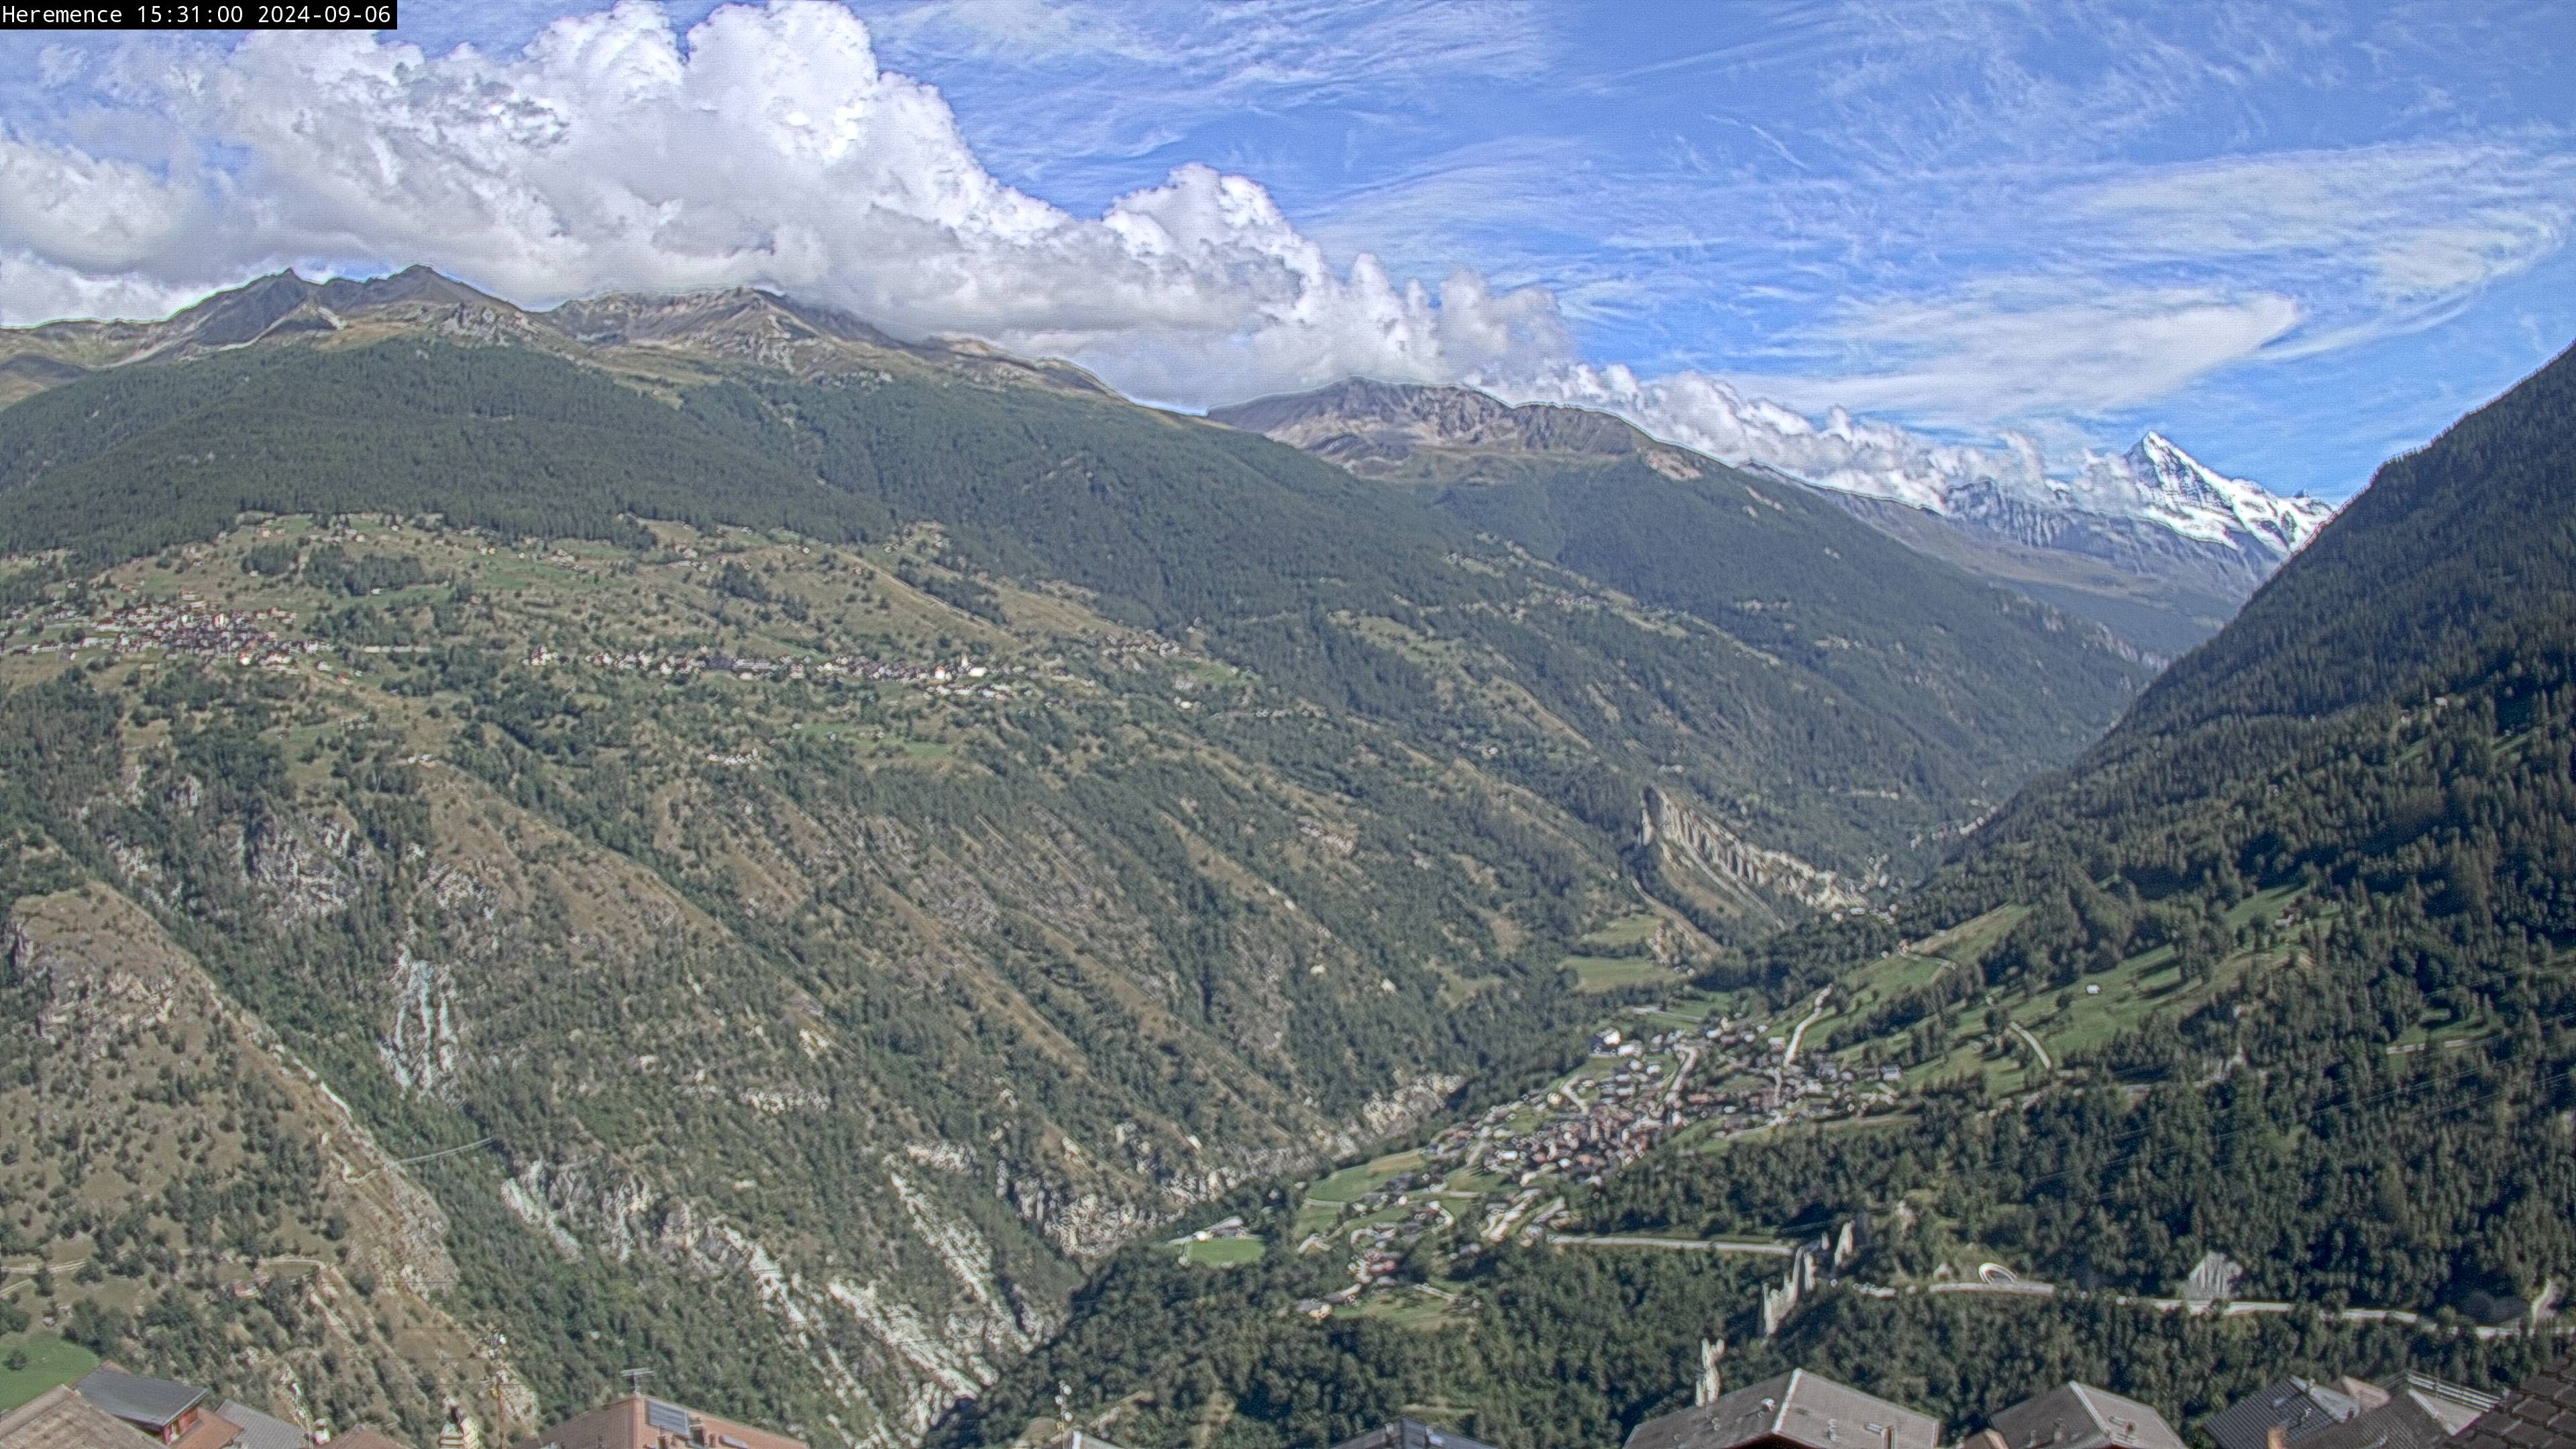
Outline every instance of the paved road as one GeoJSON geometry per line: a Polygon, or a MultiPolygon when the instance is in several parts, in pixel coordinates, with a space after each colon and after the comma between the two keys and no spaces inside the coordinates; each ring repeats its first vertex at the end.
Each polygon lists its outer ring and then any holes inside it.
{"type": "Polygon", "coordinates": [[[1805,1031],[1824,1015],[1824,1005],[1832,989],[1830,985],[1817,992],[1811,1011],[1797,1026],[1787,1044],[1781,1065],[1781,1071],[1785,1072],[1794,1061],[1805,1031]]]}
{"type": "Polygon", "coordinates": [[[1699,1061],[1700,1053],[1696,1046],[1682,1045],[1677,1048],[1678,1063],[1672,1080],[1664,1095],[1664,1104],[1668,1110],[1677,1104],[1689,1078],[1699,1061]]]}
{"type": "Polygon", "coordinates": [[[2021,1024],[2017,1022],[2011,1022],[2008,1027],[2036,1054],[2040,1068],[2043,1073],[2053,1072],[2054,1068],[2052,1058],[2040,1041],[2021,1024]]]}
{"type": "Polygon", "coordinates": [[[1636,1247],[1683,1251],[1703,1251],[1789,1257],[1793,1250],[1790,1245],[1780,1242],[1705,1239],[1690,1240],[1638,1235],[1551,1235],[1548,1240],[1552,1244],[1612,1247],[1636,1247]]]}

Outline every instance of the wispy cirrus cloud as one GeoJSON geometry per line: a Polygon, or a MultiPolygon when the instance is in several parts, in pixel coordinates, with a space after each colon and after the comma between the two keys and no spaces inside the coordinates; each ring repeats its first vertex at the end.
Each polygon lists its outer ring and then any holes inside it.
{"type": "Polygon", "coordinates": [[[1212,123],[1320,114],[1388,122],[1439,104],[1446,85],[1460,78],[1536,78],[1548,70],[1562,48],[1549,8],[1529,0],[1235,0],[1220,6],[1161,0],[1112,5],[1069,0],[857,0],[857,7],[906,64],[954,76],[992,123],[974,128],[978,149],[999,172],[1028,181],[1083,181],[1198,136],[1212,123]]]}
{"type": "Polygon", "coordinates": [[[2576,158],[2561,137],[2543,135],[2535,146],[2507,141],[2441,142],[2269,154],[2147,168],[2090,187],[2074,201],[2077,220],[2102,225],[2120,253],[2146,261],[2286,269],[2363,290],[2359,301],[2400,324],[2417,312],[2442,313],[2470,293],[2528,269],[2563,248],[2576,221],[2576,158]]]}
{"type": "Polygon", "coordinates": [[[1987,287],[1972,295],[1929,301],[1891,301],[1864,308],[1827,331],[1862,357],[1897,356],[1901,365],[1886,371],[1848,371],[1811,379],[1772,378],[1773,390],[1809,403],[1907,414],[1965,427],[2056,413],[2100,415],[2166,395],[2220,367],[2245,359],[2297,328],[2302,308],[2294,298],[2270,291],[2236,295],[2189,287],[2144,288],[2114,293],[2047,288],[2040,296],[2013,295],[2033,288],[1987,287]]]}
{"type": "Polygon", "coordinates": [[[2242,363],[2287,361],[2437,326],[2491,288],[2563,253],[2576,220],[2576,154],[2548,135],[2525,144],[2490,141],[2303,151],[2160,165],[2000,166],[1923,175],[1896,196],[1849,176],[1772,176],[1674,166],[1610,168],[1581,164],[1563,147],[1474,146],[1338,200],[1311,228],[1329,242],[1373,238],[1390,259],[1473,251],[1500,275],[1551,285],[1576,323],[1634,319],[1641,331],[1663,326],[1665,357],[1814,409],[1838,404],[1971,429],[2133,409],[2242,363]],[[1718,343],[1696,354],[1677,317],[1718,343]],[[1572,254],[1550,254],[1597,217],[1572,254]]]}
{"type": "Polygon", "coordinates": [[[1059,60],[1101,54],[1129,58],[1161,60],[1171,54],[1168,46],[1124,18],[1096,8],[1061,3],[1057,0],[940,0],[936,3],[916,3],[878,14],[875,28],[893,38],[918,39],[945,46],[950,55],[1008,62],[1059,60]]]}

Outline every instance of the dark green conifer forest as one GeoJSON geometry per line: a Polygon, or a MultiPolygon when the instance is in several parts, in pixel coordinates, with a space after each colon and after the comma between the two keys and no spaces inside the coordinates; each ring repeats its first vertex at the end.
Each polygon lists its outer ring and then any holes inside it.
{"type": "Polygon", "coordinates": [[[1137,1392],[1174,1431],[1212,1399],[1236,1401],[1220,1444],[1290,1445],[1353,1430],[1403,1403],[1458,1404],[1461,1426],[1499,1444],[1605,1443],[1686,1398],[1701,1337],[1727,1337],[1738,1382],[1799,1364],[1944,1415],[1957,1430],[2053,1381],[2078,1376],[2194,1419],[2282,1373],[2390,1375],[2407,1367],[2486,1385],[2511,1383],[2554,1352],[2541,1340],[2474,1336],[2470,1324],[2508,1321],[2576,1262],[2576,521],[2576,355],[2567,356],[2380,475],[2219,637],[2168,670],[2115,731],[2062,774],[2033,783],[1893,914],[1797,927],[1715,967],[1709,982],[1794,999],[1892,948],[2011,904],[2028,910],[1971,978],[1950,974],[1845,1031],[1925,1060],[1976,1025],[1979,999],[2069,991],[2145,951],[2170,951],[2185,986],[2248,947],[2270,960],[2186,1015],[2162,1015],[2065,1064],[2055,1088],[1995,1101],[1973,1080],[1931,1094],[1902,1121],[1659,1154],[1609,1181],[1587,1209],[1586,1229],[1683,1235],[1767,1234],[1869,1214],[1877,1235],[1852,1276],[1866,1281],[1928,1268],[1946,1245],[1981,1243],[2070,1294],[2049,1304],[1829,1293],[1766,1343],[1751,1313],[1766,1275],[1686,1255],[1526,1251],[1488,1257],[1464,1273],[1485,1308],[1473,1327],[1429,1339],[1357,1325],[1320,1334],[1277,1312],[1297,1272],[1234,1287],[1139,1255],[1093,1288],[1067,1337],[948,1427],[960,1445],[1039,1410],[1025,1389],[1083,1364],[1098,1375],[1098,1401],[1137,1392]],[[2292,1302],[2287,1315],[2213,1323],[2116,1301],[2165,1295],[2213,1248],[2249,1268],[2241,1296],[2292,1302]],[[1309,1365],[1295,1394],[1264,1386],[1279,1355],[1309,1365]],[[2419,1324],[2340,1322],[2348,1307],[2420,1313],[2419,1324]],[[2278,906],[2233,926],[2228,911],[2260,893],[2278,906]]]}

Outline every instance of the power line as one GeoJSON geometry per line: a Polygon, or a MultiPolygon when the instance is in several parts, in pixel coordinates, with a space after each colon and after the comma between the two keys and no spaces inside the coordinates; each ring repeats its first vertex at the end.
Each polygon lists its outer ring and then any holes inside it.
{"type": "Polygon", "coordinates": [[[389,1169],[431,1161],[466,1152],[488,1145],[498,1139],[487,1136],[474,1142],[427,1153],[422,1155],[389,1161],[366,1173],[346,1178],[351,1183],[362,1182],[389,1169]]]}

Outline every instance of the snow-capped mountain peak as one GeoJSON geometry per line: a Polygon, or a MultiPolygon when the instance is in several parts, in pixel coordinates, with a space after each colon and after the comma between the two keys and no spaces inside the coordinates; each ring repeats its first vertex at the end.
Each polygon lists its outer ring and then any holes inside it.
{"type": "Polygon", "coordinates": [[[2150,429],[2124,456],[2143,485],[2173,496],[2225,508],[2229,492],[2240,480],[2229,480],[2199,462],[2160,433],[2150,429]]]}
{"type": "Polygon", "coordinates": [[[2205,467],[2163,434],[2149,431],[2125,454],[2090,453],[2071,467],[2027,436],[2008,433],[1994,443],[1948,441],[1835,408],[1816,418],[1780,403],[1744,394],[1722,380],[1693,372],[1643,380],[1626,368],[1574,365],[1493,389],[1505,401],[1555,403],[1610,412],[1632,421],[1650,436],[1740,467],[1761,465],[1825,490],[1912,508],[1964,524],[1997,529],[2038,540],[2077,530],[2144,528],[2262,577],[2309,541],[2333,514],[2333,505],[2303,496],[2287,497],[2205,467]]]}
{"type": "Polygon", "coordinates": [[[2132,511],[2187,536],[2215,543],[2247,543],[2284,557],[2299,550],[2333,515],[2333,505],[2303,495],[2277,496],[2250,480],[2230,478],[2204,465],[2160,433],[2150,430],[2119,461],[2126,479],[2098,466],[2089,472],[2097,488],[2107,492],[2130,491],[2132,511]]]}

